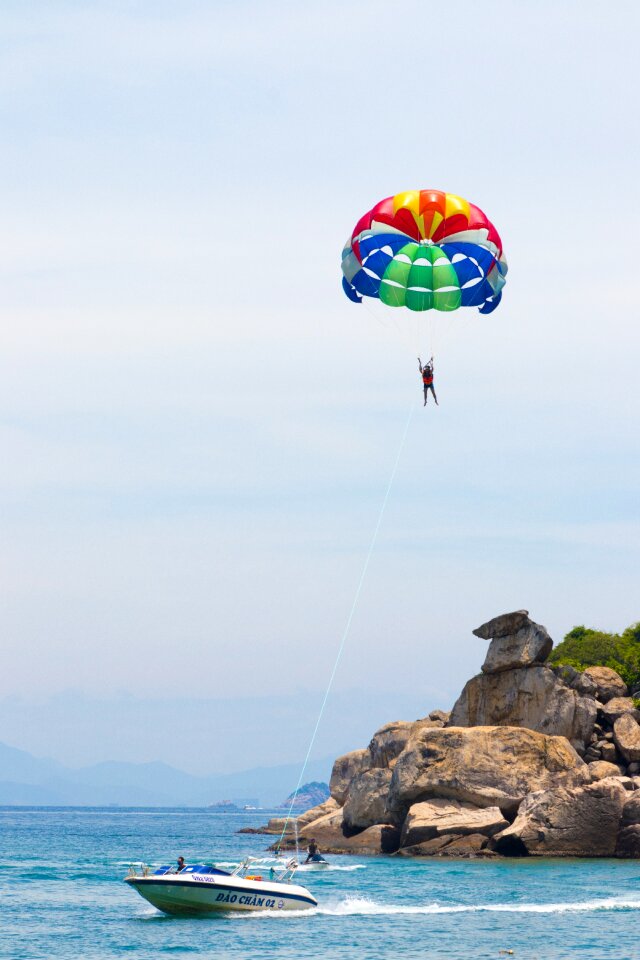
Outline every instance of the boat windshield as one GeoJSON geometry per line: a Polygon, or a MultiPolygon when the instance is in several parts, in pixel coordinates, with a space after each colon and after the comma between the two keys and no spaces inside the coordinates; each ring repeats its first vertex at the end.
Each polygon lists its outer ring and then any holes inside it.
{"type": "MultiPolygon", "coordinates": [[[[190,864],[184,867],[180,874],[213,874],[229,876],[231,871],[221,869],[211,864],[190,864]]],[[[146,865],[142,864],[142,874],[145,875],[159,876],[177,874],[179,870],[173,865],[165,865],[153,870],[146,865]]],[[[138,872],[133,864],[129,872],[134,875],[138,872]]]]}
{"type": "Polygon", "coordinates": [[[283,864],[270,867],[266,876],[263,873],[257,876],[253,873],[259,864],[264,864],[264,860],[260,858],[246,857],[231,874],[233,876],[239,876],[249,879],[263,879],[274,880],[280,882],[290,882],[298,866],[297,861],[293,858],[287,861],[283,864]]]}

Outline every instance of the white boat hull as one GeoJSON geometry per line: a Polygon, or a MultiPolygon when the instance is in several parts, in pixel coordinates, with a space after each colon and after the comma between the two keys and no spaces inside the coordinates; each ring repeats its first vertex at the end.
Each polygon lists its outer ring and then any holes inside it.
{"type": "Polygon", "coordinates": [[[250,880],[242,877],[191,874],[183,877],[179,875],[163,876],[134,876],[126,878],[126,882],[156,908],[166,913],[176,915],[192,915],[223,912],[300,910],[317,907],[317,901],[306,888],[294,884],[269,881],[250,880]]]}

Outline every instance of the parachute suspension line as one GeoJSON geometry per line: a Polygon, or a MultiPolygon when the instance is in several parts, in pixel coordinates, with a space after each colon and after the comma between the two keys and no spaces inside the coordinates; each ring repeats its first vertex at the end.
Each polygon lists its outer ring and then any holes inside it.
{"type": "Polygon", "coordinates": [[[286,832],[288,822],[292,819],[292,813],[306,770],[339,664],[350,632],[353,619],[359,600],[389,498],[391,492],[416,406],[414,399],[406,420],[393,466],[370,543],[343,632],[341,640],[305,757],[287,815],[285,819],[281,834],[275,846],[276,853],[278,853],[286,832]]]}

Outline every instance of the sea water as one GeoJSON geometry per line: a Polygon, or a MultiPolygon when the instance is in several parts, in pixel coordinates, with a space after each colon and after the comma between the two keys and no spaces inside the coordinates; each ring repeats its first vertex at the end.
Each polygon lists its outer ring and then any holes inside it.
{"type": "Polygon", "coordinates": [[[330,870],[298,873],[296,880],[309,888],[320,903],[317,909],[301,912],[244,914],[186,918],[165,917],[122,882],[130,863],[140,861],[159,865],[173,862],[181,854],[188,862],[209,861],[232,865],[248,854],[263,856],[269,837],[236,833],[241,826],[257,826],[266,819],[263,811],[234,814],[190,810],[62,809],[0,809],[0,957],[18,960],[93,960],[147,960],[158,957],[241,958],[320,958],[397,960],[401,957],[481,960],[512,955],[518,960],[577,958],[584,960],[633,960],[640,957],[640,862],[608,860],[416,860],[397,857],[330,857],[330,870]]]}

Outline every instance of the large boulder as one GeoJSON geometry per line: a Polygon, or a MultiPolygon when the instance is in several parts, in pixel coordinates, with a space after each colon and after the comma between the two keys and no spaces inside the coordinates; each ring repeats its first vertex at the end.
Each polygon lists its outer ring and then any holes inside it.
{"type": "Polygon", "coordinates": [[[615,697],[625,697],[628,691],[627,686],[621,676],[614,669],[604,666],[590,666],[583,673],[595,683],[597,691],[596,693],[597,699],[603,703],[607,702],[615,697]]]}
{"type": "Polygon", "coordinates": [[[586,672],[580,672],[573,667],[567,664],[553,665],[551,668],[558,678],[566,685],[577,691],[578,693],[596,698],[597,690],[597,684],[588,676],[586,672]]]}
{"type": "Polygon", "coordinates": [[[616,764],[603,760],[588,763],[589,772],[593,781],[605,779],[614,776],[621,776],[622,771],[616,764]]]}
{"type": "Polygon", "coordinates": [[[620,829],[617,840],[615,855],[620,858],[627,858],[640,859],[640,824],[629,824],[620,829]]]}
{"type": "Polygon", "coordinates": [[[297,842],[302,846],[306,845],[313,837],[321,847],[326,850],[328,846],[335,846],[339,838],[344,838],[342,810],[338,810],[324,815],[308,824],[300,831],[298,837],[288,832],[274,843],[270,849],[290,849],[295,847],[297,842]]]}
{"type": "Polygon", "coordinates": [[[640,726],[636,721],[631,713],[624,713],[615,720],[613,730],[614,740],[617,747],[623,758],[629,763],[640,761],[640,726]]]}
{"type": "Polygon", "coordinates": [[[367,828],[375,824],[388,823],[387,801],[392,773],[389,768],[375,768],[370,770],[362,772],[352,779],[346,797],[342,813],[347,830],[359,830],[367,828]]]}
{"type": "Polygon", "coordinates": [[[635,721],[640,721],[640,712],[635,706],[634,700],[629,697],[614,697],[605,704],[601,705],[601,712],[606,721],[613,725],[617,719],[625,714],[630,714],[635,721]]]}
{"type": "Polygon", "coordinates": [[[533,793],[525,799],[513,824],[494,838],[495,850],[505,854],[525,854],[541,856],[559,856],[612,857],[615,853],[619,822],[628,793],[617,778],[608,778],[586,785],[572,788],[560,787],[533,793]]]}
{"type": "Polygon", "coordinates": [[[431,800],[417,803],[411,806],[404,823],[401,836],[401,846],[415,845],[442,835],[454,834],[458,835],[479,834],[490,836],[506,828],[508,824],[498,807],[489,807],[481,808],[455,800],[440,798],[435,798],[431,800]]]}
{"type": "Polygon", "coordinates": [[[428,719],[435,721],[441,721],[444,725],[449,721],[450,717],[450,711],[444,711],[440,709],[436,709],[429,712],[428,719]]]}
{"type": "Polygon", "coordinates": [[[328,814],[337,812],[340,808],[336,800],[330,796],[326,801],[304,812],[297,816],[296,821],[299,830],[308,824],[328,814]]]}
{"type": "Polygon", "coordinates": [[[374,735],[369,744],[369,751],[371,755],[371,766],[375,768],[392,767],[397,757],[403,750],[411,734],[414,723],[407,721],[394,721],[384,725],[374,735]]]}
{"type": "Polygon", "coordinates": [[[491,674],[479,674],[468,681],[453,708],[450,720],[450,726],[504,726],[523,727],[549,735],[560,736],[584,743],[589,741],[597,715],[596,701],[566,686],[549,667],[541,665],[532,666],[491,674]]]}
{"type": "MultiPolygon", "coordinates": [[[[313,838],[323,853],[372,855],[394,852],[399,846],[400,829],[391,824],[377,824],[353,836],[344,826],[341,811],[328,815],[306,826],[300,835],[299,842],[304,846],[313,838]]],[[[288,846],[292,845],[289,839],[288,846]]]]}
{"type": "Polygon", "coordinates": [[[485,848],[489,841],[484,834],[471,834],[469,835],[445,835],[417,844],[401,848],[397,853],[402,856],[419,857],[431,856],[464,858],[475,857],[485,848]]]}
{"type": "Polygon", "coordinates": [[[514,812],[528,793],[557,785],[574,786],[590,781],[588,768],[565,738],[548,736],[526,729],[511,727],[448,727],[441,729],[423,729],[414,736],[396,762],[391,780],[388,804],[396,819],[403,820],[411,804],[436,797],[450,798],[481,807],[498,806],[504,812],[514,812]]]}
{"type": "Polygon", "coordinates": [[[616,856],[624,858],[640,858],[640,792],[636,791],[629,796],[625,803],[620,824],[616,847],[616,856]]]}
{"type": "Polygon", "coordinates": [[[498,639],[510,636],[517,632],[531,622],[529,618],[527,610],[520,610],[499,615],[493,618],[472,631],[473,634],[481,639],[487,640],[498,639]]]}
{"type": "MultiPolygon", "coordinates": [[[[344,851],[356,855],[376,855],[382,853],[393,853],[398,849],[400,832],[396,826],[391,824],[376,824],[355,835],[345,838],[344,845],[344,851]]],[[[340,852],[328,850],[325,852],[340,852]]]]}
{"type": "Polygon", "coordinates": [[[330,794],[339,804],[343,804],[351,781],[356,775],[370,768],[371,764],[371,755],[369,749],[360,749],[348,753],[337,758],[334,763],[330,780],[330,794]]]}
{"type": "Polygon", "coordinates": [[[519,611],[513,614],[503,615],[478,628],[474,633],[479,636],[492,638],[482,669],[483,673],[494,673],[528,666],[545,661],[549,655],[553,646],[553,641],[544,627],[530,620],[525,611],[519,611]],[[507,632],[510,624],[512,628],[507,632]]]}

